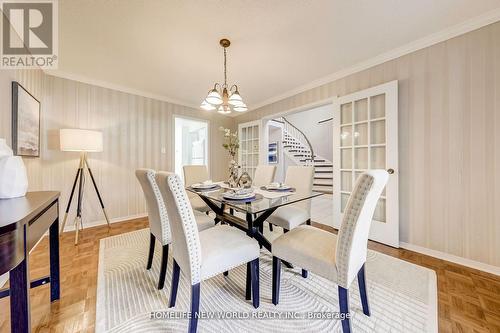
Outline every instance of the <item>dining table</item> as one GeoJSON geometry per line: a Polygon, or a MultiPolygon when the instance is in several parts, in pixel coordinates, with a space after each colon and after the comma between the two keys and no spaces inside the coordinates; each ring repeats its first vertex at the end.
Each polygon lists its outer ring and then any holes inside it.
{"type": "MultiPolygon", "coordinates": [[[[236,191],[240,190],[231,188],[225,183],[214,183],[214,187],[201,189],[190,186],[186,187],[187,191],[197,194],[215,214],[215,223],[226,223],[243,231],[249,236],[257,240],[260,246],[271,252],[272,243],[264,236],[263,225],[267,218],[280,207],[283,207],[324,195],[320,192],[308,191],[301,191],[293,188],[286,190],[266,190],[265,187],[252,187],[255,194],[253,198],[238,200],[232,200],[224,198],[224,194],[229,191],[236,191]]],[[[247,299],[250,299],[250,288],[247,288],[247,299]]],[[[290,264],[285,262],[285,266],[292,267],[290,264]]],[[[251,279],[247,277],[247,285],[251,279]]]]}

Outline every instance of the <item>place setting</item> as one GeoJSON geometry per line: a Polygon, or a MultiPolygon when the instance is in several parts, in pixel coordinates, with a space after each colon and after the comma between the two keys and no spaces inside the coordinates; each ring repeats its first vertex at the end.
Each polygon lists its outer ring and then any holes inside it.
{"type": "Polygon", "coordinates": [[[272,192],[295,192],[296,190],[295,188],[280,182],[274,182],[267,185],[259,187],[261,188],[259,189],[272,192]]]}
{"type": "Polygon", "coordinates": [[[192,184],[191,187],[194,190],[198,192],[209,192],[218,190],[222,187],[217,183],[215,183],[211,180],[207,180],[199,183],[192,184]]]}
{"type": "Polygon", "coordinates": [[[235,202],[242,202],[244,203],[251,202],[262,199],[264,197],[260,194],[255,193],[254,189],[252,188],[232,188],[221,194],[221,198],[226,201],[235,202]]]}

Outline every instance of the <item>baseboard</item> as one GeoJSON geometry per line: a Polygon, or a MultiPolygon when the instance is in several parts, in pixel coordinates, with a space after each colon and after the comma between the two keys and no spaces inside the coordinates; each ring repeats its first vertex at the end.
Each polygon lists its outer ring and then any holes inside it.
{"type": "Polygon", "coordinates": [[[500,267],[487,264],[473,260],[457,256],[442,252],[411,244],[403,242],[400,242],[400,247],[408,250],[416,252],[433,257],[451,262],[471,268],[475,269],[496,275],[500,277],[500,267]]]}
{"type": "MultiPolygon", "coordinates": [[[[121,217],[114,218],[110,219],[110,223],[114,223],[127,221],[129,220],[147,217],[147,213],[140,213],[142,214],[138,214],[121,217]]],[[[83,225],[85,229],[86,228],[94,227],[104,225],[107,223],[105,219],[93,221],[88,222],[84,221],[83,225]]],[[[63,232],[68,232],[73,231],[75,230],[74,225],[72,222],[71,224],[67,224],[63,232]]]]}

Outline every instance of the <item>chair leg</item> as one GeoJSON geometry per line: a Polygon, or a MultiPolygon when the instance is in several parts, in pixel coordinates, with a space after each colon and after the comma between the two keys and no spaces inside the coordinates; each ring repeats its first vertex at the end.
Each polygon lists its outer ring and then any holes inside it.
{"type": "Polygon", "coordinates": [[[176,261],[174,259],[173,266],[172,281],[171,285],[171,289],[169,305],[170,308],[175,306],[179,282],[180,272],[180,268],[176,261]]]}
{"type": "Polygon", "coordinates": [[[306,221],[306,225],[311,225],[311,219],[309,219],[306,221]]]}
{"type": "Polygon", "coordinates": [[[254,308],[258,308],[260,304],[260,299],[259,278],[259,258],[257,258],[250,263],[251,265],[251,273],[252,295],[252,301],[254,308]]]}
{"type": "Polygon", "coordinates": [[[308,271],[304,269],[302,269],[302,276],[303,278],[307,278],[308,276],[308,271]]]}
{"type": "Polygon", "coordinates": [[[191,319],[190,317],[188,332],[191,333],[196,333],[199,313],[200,293],[200,283],[191,286],[191,319]]]}
{"type": "Polygon", "coordinates": [[[151,232],[150,234],[150,239],[149,254],[147,264],[147,270],[151,269],[154,255],[155,245],[155,237],[151,232]]]}
{"type": "Polygon", "coordinates": [[[368,299],[366,286],[365,265],[364,263],[357,275],[358,277],[358,282],[361,300],[362,304],[363,312],[365,315],[370,316],[369,304],[368,299]]]}
{"type": "Polygon", "coordinates": [[[342,320],[342,329],[343,333],[350,333],[351,331],[349,308],[348,290],[340,286],[338,286],[339,297],[340,313],[343,319],[342,320]]]}
{"type": "Polygon", "coordinates": [[[159,278],[158,287],[159,290],[163,289],[165,280],[167,266],[168,260],[168,251],[169,245],[167,244],[162,247],[162,256],[160,270],[160,274],[159,278]]]}
{"type": "Polygon", "coordinates": [[[251,298],[251,267],[250,262],[247,263],[246,276],[246,300],[250,300],[251,298]]]}
{"type": "Polygon", "coordinates": [[[273,231],[273,227],[272,223],[269,223],[269,229],[272,233],[273,231]]]}
{"type": "Polygon", "coordinates": [[[280,284],[281,264],[281,260],[277,257],[273,256],[273,265],[272,286],[272,304],[277,305],[279,301],[280,284]]]}

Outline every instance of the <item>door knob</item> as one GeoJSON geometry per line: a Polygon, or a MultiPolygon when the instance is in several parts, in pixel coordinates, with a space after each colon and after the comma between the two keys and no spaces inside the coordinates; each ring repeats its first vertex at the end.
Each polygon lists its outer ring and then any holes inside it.
{"type": "Polygon", "coordinates": [[[387,170],[388,174],[394,174],[394,169],[390,168],[387,170]]]}

